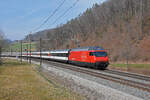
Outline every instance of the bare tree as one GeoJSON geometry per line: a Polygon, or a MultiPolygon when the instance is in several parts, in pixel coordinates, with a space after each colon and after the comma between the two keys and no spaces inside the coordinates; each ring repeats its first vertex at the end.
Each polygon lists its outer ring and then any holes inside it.
{"type": "Polygon", "coordinates": [[[0,30],[0,66],[2,63],[1,56],[2,50],[3,45],[4,47],[4,38],[3,34],[4,34],[2,30],[0,30]]]}

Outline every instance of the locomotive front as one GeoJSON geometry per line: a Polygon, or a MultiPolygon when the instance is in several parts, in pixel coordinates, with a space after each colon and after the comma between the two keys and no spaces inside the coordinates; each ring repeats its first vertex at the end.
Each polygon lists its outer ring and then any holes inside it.
{"type": "Polygon", "coordinates": [[[90,51],[90,56],[94,57],[93,58],[93,61],[91,62],[95,63],[95,67],[97,68],[104,69],[109,65],[109,60],[107,52],[103,50],[95,50],[91,52],[90,51]]]}

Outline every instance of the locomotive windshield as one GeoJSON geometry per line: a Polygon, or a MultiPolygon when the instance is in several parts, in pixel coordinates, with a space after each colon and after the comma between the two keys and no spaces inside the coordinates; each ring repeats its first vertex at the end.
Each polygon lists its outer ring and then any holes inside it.
{"type": "Polygon", "coordinates": [[[90,52],[91,57],[92,56],[101,57],[106,57],[107,55],[107,53],[105,52],[90,52]]]}

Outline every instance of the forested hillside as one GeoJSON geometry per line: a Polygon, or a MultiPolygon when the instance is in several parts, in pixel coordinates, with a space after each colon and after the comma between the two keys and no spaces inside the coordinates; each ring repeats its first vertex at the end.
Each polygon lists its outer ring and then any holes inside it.
{"type": "Polygon", "coordinates": [[[150,61],[150,0],[108,0],[102,4],[95,4],[92,8],[88,9],[82,14],[77,17],[78,18],[73,19],[67,23],[58,27],[54,29],[42,31],[32,35],[33,40],[41,37],[44,39],[49,39],[49,41],[43,41],[43,47],[46,49],[55,49],[74,48],[78,46],[78,45],[83,46],[94,46],[96,45],[101,46],[108,50],[109,53],[112,61],[121,61],[127,58],[132,61],[150,61]]]}

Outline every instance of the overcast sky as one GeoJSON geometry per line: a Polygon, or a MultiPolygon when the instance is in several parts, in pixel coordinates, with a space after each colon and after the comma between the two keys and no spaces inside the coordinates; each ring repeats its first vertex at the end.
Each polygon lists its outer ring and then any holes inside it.
{"type": "MultiPolygon", "coordinates": [[[[30,31],[38,27],[43,21],[46,17],[52,13],[63,0],[1,0],[0,3],[0,29],[2,29],[4,31],[5,35],[8,39],[14,40],[23,39],[25,35],[29,34],[30,31]]],[[[88,8],[92,7],[92,5],[96,3],[100,3],[104,1],[105,0],[79,0],[79,1],[75,7],[70,10],[72,11],[69,12],[55,24],[53,26],[52,24],[55,20],[58,17],[62,14],[63,14],[65,10],[69,8],[76,0],[66,0],[66,1],[59,11],[40,29],[38,30],[42,30],[47,28],[51,28],[55,27],[60,24],[70,20],[71,19],[78,16],[79,14],[83,12],[88,8]]]]}

